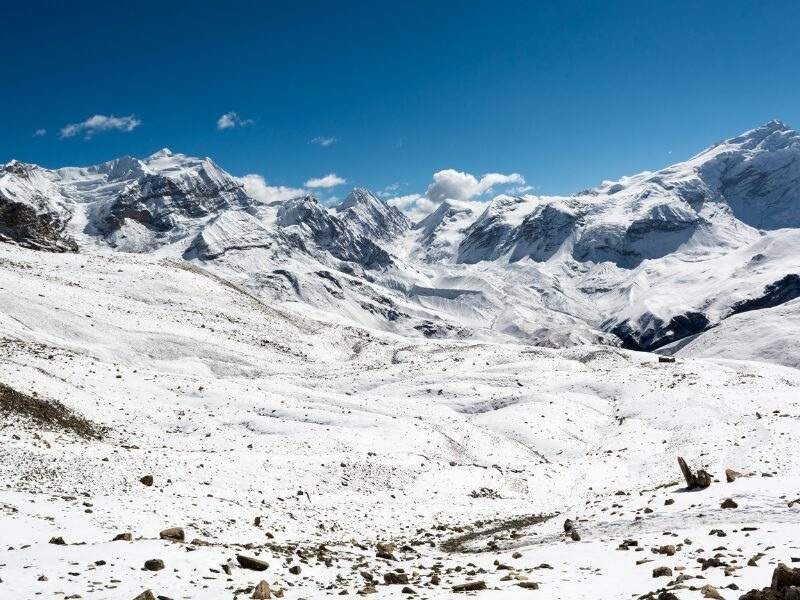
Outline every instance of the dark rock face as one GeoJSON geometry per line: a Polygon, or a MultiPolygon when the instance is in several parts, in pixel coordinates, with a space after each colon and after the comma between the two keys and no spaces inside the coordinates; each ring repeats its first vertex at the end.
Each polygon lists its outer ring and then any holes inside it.
{"type": "Polygon", "coordinates": [[[800,296],[800,275],[796,274],[789,274],[779,280],[765,286],[762,296],[738,302],[731,307],[731,315],[756,310],[775,307],[790,301],[800,296]]]}
{"type": "Polygon", "coordinates": [[[78,247],[74,240],[64,233],[67,221],[54,213],[45,211],[41,212],[26,204],[15,202],[0,193],[0,242],[8,242],[32,249],[54,252],[78,252],[78,247]]]}
{"type": "Polygon", "coordinates": [[[458,251],[458,262],[467,264],[495,260],[508,253],[510,262],[515,262],[527,257],[541,263],[551,258],[571,234],[578,220],[575,215],[551,204],[535,207],[516,228],[507,222],[502,212],[486,216],[467,229],[458,251]]]}
{"type": "MultiPolygon", "coordinates": [[[[277,213],[277,224],[285,229],[296,225],[307,230],[316,246],[328,252],[335,258],[345,262],[356,263],[367,269],[383,268],[391,264],[392,260],[389,254],[369,239],[355,234],[338,218],[329,214],[313,197],[308,196],[283,202],[277,213]]],[[[287,236],[300,251],[309,252],[301,235],[287,236]]]]}
{"type": "Polygon", "coordinates": [[[573,249],[573,257],[580,262],[599,262],[610,261],[622,268],[630,269],[639,265],[643,260],[661,258],[673,252],[690,239],[702,222],[698,216],[689,210],[677,210],[671,207],[655,206],[648,215],[633,221],[626,226],[615,224],[601,224],[588,228],[582,232],[573,249]]]}
{"type": "Polygon", "coordinates": [[[390,240],[403,233],[410,228],[411,224],[408,218],[396,208],[388,205],[363,188],[355,188],[336,209],[338,217],[362,235],[374,239],[390,240]]]}
{"type": "Polygon", "coordinates": [[[538,262],[543,262],[551,258],[571,234],[578,220],[575,215],[551,205],[546,205],[525,217],[523,221],[514,233],[512,244],[514,248],[510,258],[513,263],[527,256],[538,262]]]}
{"type": "Polygon", "coordinates": [[[504,220],[503,215],[494,215],[487,218],[481,218],[466,230],[464,238],[459,245],[457,263],[474,264],[486,260],[494,260],[503,254],[502,248],[506,247],[512,237],[514,228],[504,220]]]}
{"type": "Polygon", "coordinates": [[[632,324],[627,321],[614,325],[610,331],[620,339],[622,348],[633,350],[650,351],[675,341],[701,332],[709,328],[710,322],[704,314],[697,312],[688,312],[682,315],[676,315],[667,323],[655,316],[648,314],[642,316],[637,324],[632,324]]]}
{"type": "Polygon", "coordinates": [[[109,235],[121,228],[126,220],[135,221],[156,232],[164,233],[169,231],[177,225],[180,218],[191,219],[201,218],[229,208],[245,208],[250,201],[242,187],[231,179],[216,180],[209,177],[203,177],[204,171],[200,170],[200,177],[178,181],[160,175],[152,174],[143,176],[121,194],[105,208],[104,218],[99,223],[100,232],[105,235],[109,235]]]}

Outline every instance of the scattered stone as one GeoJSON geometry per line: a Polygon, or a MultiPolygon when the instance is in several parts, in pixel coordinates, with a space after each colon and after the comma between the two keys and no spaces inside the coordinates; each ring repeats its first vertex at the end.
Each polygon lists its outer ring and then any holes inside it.
{"type": "Polygon", "coordinates": [[[737,478],[741,477],[743,475],[741,473],[730,469],[725,469],[726,480],[729,484],[730,483],[734,482],[737,478]]]}
{"type": "Polygon", "coordinates": [[[252,598],[258,600],[267,600],[271,598],[271,590],[269,585],[267,581],[262,580],[255,588],[251,597],[252,598]]]}
{"type": "Polygon", "coordinates": [[[185,534],[183,529],[179,527],[171,527],[173,528],[168,528],[160,532],[160,538],[174,541],[183,542],[185,541],[185,534]]]}
{"type": "Polygon", "coordinates": [[[469,582],[452,586],[452,592],[461,592],[478,591],[487,589],[486,583],[480,579],[479,581],[469,582]]]}
{"type": "Polygon", "coordinates": [[[525,589],[534,590],[538,590],[539,588],[539,584],[535,582],[527,581],[521,581],[517,583],[517,586],[522,588],[525,589]]]}
{"type": "Polygon", "coordinates": [[[702,587],[700,590],[704,598],[710,598],[716,600],[725,600],[724,598],[718,591],[715,587],[709,584],[702,587]]]}
{"type": "Polygon", "coordinates": [[[663,566],[654,568],[652,574],[653,578],[664,577],[671,577],[673,573],[672,574],[672,569],[668,567],[663,566]]]}
{"type": "Polygon", "coordinates": [[[401,593],[412,595],[416,595],[416,591],[414,591],[411,587],[407,586],[406,586],[402,588],[401,593]]]}
{"type": "Polygon", "coordinates": [[[162,559],[151,559],[144,562],[144,566],[145,570],[152,571],[159,571],[165,568],[165,565],[162,559]]]}
{"type": "Polygon", "coordinates": [[[140,482],[145,486],[149,487],[153,485],[154,481],[154,479],[152,475],[146,475],[141,478],[140,477],[140,482]]]}
{"type": "Polygon", "coordinates": [[[58,536],[60,537],[52,537],[49,541],[50,544],[59,545],[66,545],[66,543],[63,538],[63,537],[58,536]]]}
{"type": "Polygon", "coordinates": [[[236,557],[239,564],[242,568],[257,571],[263,571],[267,569],[269,565],[265,562],[255,558],[237,554],[236,557]]]}
{"type": "Polygon", "coordinates": [[[112,541],[132,541],[133,539],[132,535],[133,534],[125,532],[127,533],[122,533],[118,534],[114,537],[112,541]]]}
{"type": "Polygon", "coordinates": [[[580,535],[577,531],[573,529],[570,534],[571,539],[576,542],[581,540],[581,536],[580,535]]]}
{"type": "Polygon", "coordinates": [[[724,509],[733,509],[738,508],[738,504],[732,499],[730,498],[726,498],[721,504],[721,508],[724,509]]]}
{"type": "Polygon", "coordinates": [[[384,582],[388,585],[405,585],[409,583],[408,575],[404,573],[390,572],[384,573],[384,582]]]}
{"type": "Polygon", "coordinates": [[[149,590],[146,590],[140,594],[133,599],[134,600],[156,600],[156,598],[153,593],[149,590]]]}
{"type": "Polygon", "coordinates": [[[658,358],[658,362],[661,363],[675,363],[675,357],[673,356],[660,355],[658,358]]]}
{"type": "Polygon", "coordinates": [[[301,568],[298,564],[293,566],[289,568],[289,573],[290,573],[294,575],[299,575],[301,572],[301,568]]]}
{"type": "Polygon", "coordinates": [[[574,526],[574,524],[572,520],[568,519],[566,519],[563,525],[564,531],[565,533],[569,533],[573,530],[574,526]]]}

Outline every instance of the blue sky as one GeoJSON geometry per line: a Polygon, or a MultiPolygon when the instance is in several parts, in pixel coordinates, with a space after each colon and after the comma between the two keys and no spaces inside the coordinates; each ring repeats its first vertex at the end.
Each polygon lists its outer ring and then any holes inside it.
{"type": "Polygon", "coordinates": [[[676,162],[713,143],[776,117],[800,127],[800,2],[529,2],[344,2],[119,3],[8,2],[3,5],[3,84],[0,96],[0,163],[14,158],[51,167],[95,163],[125,154],[144,156],[164,146],[186,153],[211,156],[234,175],[262,174],[270,183],[295,187],[332,173],[348,183],[323,189],[323,194],[340,194],[354,184],[401,194],[426,191],[434,172],[451,168],[481,176],[486,173],[521,174],[536,194],[572,193],[601,181],[676,162]],[[94,115],[115,116],[118,121],[96,121],[94,129],[79,125],[94,115]],[[220,130],[219,118],[232,111],[237,113],[221,123],[234,125],[220,130]]]}

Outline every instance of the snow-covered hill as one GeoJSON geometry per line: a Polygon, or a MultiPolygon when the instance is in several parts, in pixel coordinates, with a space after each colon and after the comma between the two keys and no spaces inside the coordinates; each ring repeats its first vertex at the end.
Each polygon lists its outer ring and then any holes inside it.
{"type": "MultiPolygon", "coordinates": [[[[555,347],[596,342],[652,351],[706,333],[736,313],[743,302],[763,306],[787,302],[800,294],[791,278],[800,275],[800,134],[776,120],[716,144],[683,163],[603,184],[570,197],[498,196],[488,203],[445,200],[434,212],[415,225],[397,210],[364,189],[355,189],[339,206],[327,207],[311,196],[267,203],[248,195],[241,181],[224,172],[211,159],[199,159],[163,150],[143,160],[126,157],[92,167],[49,170],[15,161],[4,166],[0,178],[0,240],[52,251],[156,253],[161,256],[187,260],[237,282],[262,299],[291,310],[312,311],[315,318],[411,336],[520,342],[555,347]]],[[[695,342],[694,348],[717,348],[695,342]]],[[[718,338],[731,328],[714,331],[718,338]]]]}
{"type": "Polygon", "coordinates": [[[44,253],[0,243],[0,540],[0,597],[24,599],[53,596],[131,600],[147,589],[168,598],[249,598],[260,579],[289,598],[320,598],[347,592],[397,598],[415,594],[429,598],[452,597],[452,586],[483,580],[486,598],[534,597],[612,600],[670,587],[680,600],[701,597],[687,586],[713,585],[727,598],[767,583],[777,560],[789,562],[797,543],[799,498],[800,371],[756,362],[690,359],[661,364],[655,355],[598,346],[554,350],[509,343],[417,339],[331,324],[274,307],[229,280],[186,261],[147,253],[44,253]],[[680,454],[718,479],[706,490],[685,491],[676,460],[680,454]],[[262,573],[241,566],[237,554],[265,561],[262,573]],[[182,527],[185,541],[160,540],[159,531],[182,527]],[[653,578],[656,567],[670,567],[672,576],[653,578]],[[165,570],[142,568],[153,559],[164,561],[165,570]],[[726,484],[725,468],[744,476],[726,484]],[[720,509],[726,497],[735,500],[736,509],[720,509]],[[566,518],[575,526],[565,534],[566,518]]]}

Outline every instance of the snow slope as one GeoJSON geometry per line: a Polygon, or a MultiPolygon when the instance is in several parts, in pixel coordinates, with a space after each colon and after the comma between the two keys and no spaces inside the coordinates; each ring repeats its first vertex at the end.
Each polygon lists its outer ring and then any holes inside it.
{"type": "MultiPolygon", "coordinates": [[[[647,593],[675,578],[652,578],[653,567],[669,566],[699,585],[763,587],[775,562],[797,555],[799,497],[800,371],[756,362],[680,358],[675,364],[660,364],[654,355],[598,346],[552,350],[511,343],[414,339],[315,320],[310,309],[285,311],[213,272],[171,257],[101,251],[53,254],[0,244],[0,382],[34,399],[58,401],[104,430],[102,439],[83,438],[70,430],[5,411],[0,436],[0,541],[5,549],[0,565],[0,597],[133,598],[147,588],[171,598],[245,598],[262,578],[291,598],[315,598],[365,589],[374,576],[379,597],[400,597],[403,585],[384,584],[384,575],[402,568],[411,588],[426,598],[451,597],[452,585],[483,579],[489,589],[480,596],[612,599],[647,593]],[[683,492],[675,459],[678,454],[721,479],[705,491],[683,492]],[[261,573],[238,567],[236,554],[261,557],[270,565],[261,573]],[[184,527],[186,544],[157,539],[162,528],[184,527]],[[575,520],[580,542],[563,536],[563,519],[575,520]],[[697,561],[714,555],[729,566],[703,570],[697,561]],[[143,561],[158,558],[167,564],[162,572],[142,570],[143,561]],[[725,484],[725,467],[754,475],[725,484]],[[616,550],[624,539],[636,539],[643,552],[616,550]],[[375,556],[378,541],[396,544],[390,555],[375,556]],[[652,553],[666,544],[678,545],[674,557],[652,553]],[[719,509],[725,497],[735,498],[738,509],[719,509]],[[520,580],[539,583],[539,592],[518,587],[520,580]],[[133,541],[110,541],[122,532],[131,532],[133,541]],[[138,482],[147,473],[155,479],[151,488],[138,482]],[[765,555],[752,567],[744,565],[757,552],[765,555]],[[67,545],[47,543],[60,535],[67,545]]],[[[699,597],[696,591],[675,589],[679,599],[699,597]]]]}
{"type": "MultiPolygon", "coordinates": [[[[35,248],[60,251],[108,249],[183,259],[237,282],[265,301],[302,314],[310,310],[317,319],[409,336],[521,342],[551,347],[598,343],[645,350],[663,349],[715,329],[716,344],[693,344],[714,353],[728,327],[714,328],[736,313],[742,301],[766,306],[800,296],[800,285],[778,286],[800,272],[800,134],[776,120],[716,144],[683,163],[610,182],[569,197],[499,196],[487,204],[449,200],[416,225],[365,189],[356,189],[337,207],[327,208],[310,195],[268,204],[248,196],[242,184],[211,161],[162,150],[143,160],[126,157],[91,167],[50,170],[15,162],[5,165],[0,176],[0,239],[35,248]]],[[[774,359],[782,350],[767,343],[755,357],[774,359]]]]}

